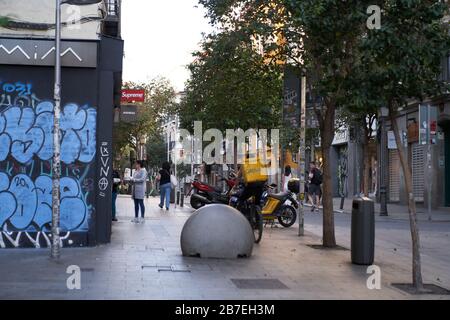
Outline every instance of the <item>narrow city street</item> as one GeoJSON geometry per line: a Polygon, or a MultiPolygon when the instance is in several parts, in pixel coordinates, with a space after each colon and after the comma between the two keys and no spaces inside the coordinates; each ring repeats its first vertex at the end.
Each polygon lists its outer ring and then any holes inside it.
{"type": "MultiPolygon", "coordinates": [[[[223,300],[250,299],[280,300],[309,299],[449,299],[442,296],[410,296],[390,286],[391,283],[406,283],[411,281],[408,221],[400,219],[377,218],[376,263],[382,270],[382,290],[368,290],[366,283],[369,276],[366,267],[351,265],[350,252],[346,250],[317,250],[308,246],[321,244],[321,214],[313,214],[306,210],[306,236],[302,238],[297,237],[297,226],[290,229],[265,227],[262,244],[255,246],[252,258],[236,260],[206,260],[182,257],[180,246],[180,234],[184,223],[194,210],[187,208],[173,208],[168,212],[158,209],[156,197],[146,200],[147,214],[145,224],[131,224],[133,208],[131,199],[121,195],[118,200],[118,221],[113,225],[112,244],[93,248],[63,249],[61,262],[55,263],[49,259],[49,250],[14,249],[0,252],[0,299],[203,299],[223,300]],[[68,290],[66,284],[69,275],[66,271],[71,264],[81,267],[81,290],[68,290]],[[241,288],[243,283],[236,280],[255,279],[248,288],[241,288]]],[[[431,223],[421,223],[423,246],[423,261],[425,281],[450,288],[450,258],[446,249],[450,244],[450,221],[431,223]]],[[[338,244],[348,250],[350,241],[350,216],[346,214],[336,214],[336,228],[338,244]]]]}

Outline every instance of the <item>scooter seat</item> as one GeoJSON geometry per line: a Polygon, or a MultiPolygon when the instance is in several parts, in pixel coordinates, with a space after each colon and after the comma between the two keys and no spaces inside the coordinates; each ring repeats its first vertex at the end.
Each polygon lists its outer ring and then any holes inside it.
{"type": "Polygon", "coordinates": [[[287,199],[290,195],[290,193],[288,192],[283,192],[276,194],[272,194],[268,196],[278,200],[283,201],[287,199]]]}

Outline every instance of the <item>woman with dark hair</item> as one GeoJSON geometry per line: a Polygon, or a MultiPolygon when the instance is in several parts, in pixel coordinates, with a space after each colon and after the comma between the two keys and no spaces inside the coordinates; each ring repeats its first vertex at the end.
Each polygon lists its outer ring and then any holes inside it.
{"type": "Polygon", "coordinates": [[[144,200],[146,192],[146,188],[147,172],[144,166],[143,161],[136,161],[135,167],[135,171],[131,179],[132,187],[132,197],[134,201],[135,209],[135,219],[132,220],[132,222],[137,223],[145,223],[145,209],[144,200]],[[141,211],[141,216],[139,219],[139,208],[141,211]]]}
{"type": "Polygon", "coordinates": [[[159,172],[157,179],[159,181],[160,187],[160,194],[161,192],[159,208],[163,209],[164,205],[164,200],[165,202],[166,210],[169,211],[170,207],[170,200],[172,187],[171,182],[171,167],[169,162],[165,162],[162,164],[162,168],[159,172]]]}

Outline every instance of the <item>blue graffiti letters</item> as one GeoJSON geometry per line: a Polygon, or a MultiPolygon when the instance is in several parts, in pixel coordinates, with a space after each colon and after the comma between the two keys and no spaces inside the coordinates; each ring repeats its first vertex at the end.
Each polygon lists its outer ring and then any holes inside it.
{"type": "Polygon", "coordinates": [[[9,185],[9,180],[6,174],[0,172],[0,204],[1,202],[0,211],[0,227],[13,215],[16,210],[17,204],[13,194],[8,191],[9,185]]]}
{"type": "Polygon", "coordinates": [[[9,221],[16,229],[20,230],[24,230],[30,225],[34,218],[36,212],[37,206],[37,196],[36,194],[33,181],[27,176],[22,174],[14,177],[11,182],[9,192],[14,195],[17,203],[16,209],[13,215],[9,221]]]}
{"type": "MultiPolygon", "coordinates": [[[[0,208],[0,227],[2,228],[7,221],[16,229],[20,231],[32,231],[32,227],[37,231],[49,231],[50,229],[52,214],[52,179],[48,176],[39,176],[34,183],[27,175],[20,174],[9,180],[6,174],[0,172],[0,200],[2,204],[0,208]]],[[[68,177],[63,177],[60,182],[61,202],[61,230],[65,232],[77,230],[78,231],[87,231],[87,218],[88,211],[86,203],[81,191],[80,184],[75,179],[68,177]]]]}
{"type": "Polygon", "coordinates": [[[12,141],[11,148],[11,154],[19,163],[28,163],[37,152],[41,149],[44,138],[44,133],[42,129],[34,126],[35,120],[35,114],[33,108],[26,108],[12,107],[5,110],[3,114],[6,119],[6,125],[5,132],[8,133],[12,141]]]}
{"type": "MultiPolygon", "coordinates": [[[[53,104],[50,102],[42,102],[35,109],[27,107],[23,108],[17,107],[9,107],[0,114],[0,161],[4,161],[9,154],[21,164],[27,164],[36,156],[43,161],[47,161],[51,159],[53,151],[53,104]]],[[[61,160],[66,164],[72,164],[77,160],[83,163],[90,163],[95,158],[96,142],[96,120],[97,114],[96,109],[85,107],[81,108],[74,104],[68,104],[63,109],[61,116],[61,160]]]]}
{"type": "MultiPolygon", "coordinates": [[[[32,83],[28,82],[4,81],[0,78],[0,248],[36,247],[51,246],[52,209],[52,182],[54,119],[54,102],[41,100],[37,96],[32,83]]],[[[87,104],[67,103],[61,107],[60,127],[61,163],[62,176],[60,180],[60,219],[61,245],[78,245],[85,242],[90,225],[91,217],[96,207],[91,203],[95,195],[95,172],[91,166],[96,157],[97,121],[97,109],[87,104]]]]}

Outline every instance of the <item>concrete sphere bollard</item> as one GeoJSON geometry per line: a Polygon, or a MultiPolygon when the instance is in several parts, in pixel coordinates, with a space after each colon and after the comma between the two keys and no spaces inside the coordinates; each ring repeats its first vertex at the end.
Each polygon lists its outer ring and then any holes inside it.
{"type": "Polygon", "coordinates": [[[184,256],[199,256],[203,258],[230,259],[236,259],[240,257],[250,257],[253,251],[254,239],[254,235],[251,227],[247,219],[237,210],[229,206],[218,204],[203,207],[197,210],[187,221],[184,226],[181,236],[181,247],[184,256]]]}

